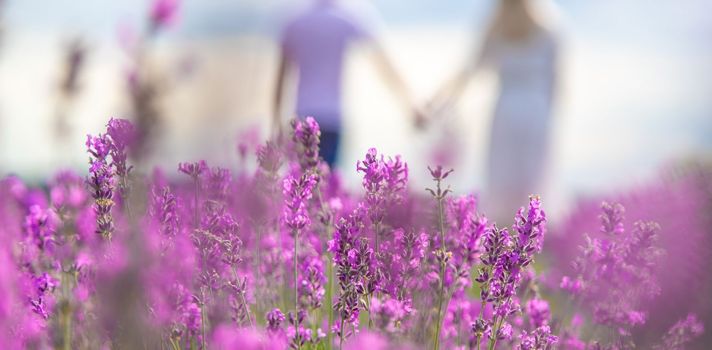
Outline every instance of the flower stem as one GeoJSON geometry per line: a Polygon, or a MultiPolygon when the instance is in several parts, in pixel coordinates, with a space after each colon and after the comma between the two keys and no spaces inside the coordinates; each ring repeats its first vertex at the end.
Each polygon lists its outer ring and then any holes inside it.
{"type": "MultiPolygon", "coordinates": [[[[483,312],[486,306],[486,303],[484,299],[482,300],[478,319],[478,323],[482,323],[484,313],[483,312]]],[[[480,350],[480,346],[482,337],[481,329],[480,331],[479,329],[476,335],[476,350],[480,350]]]]}
{"type": "Polygon", "coordinates": [[[371,311],[371,302],[372,294],[369,294],[367,297],[366,304],[368,316],[368,327],[369,331],[371,329],[373,325],[371,311]]]}
{"type": "Polygon", "coordinates": [[[378,221],[374,223],[374,227],[375,247],[375,252],[377,258],[380,251],[379,252],[380,228],[380,221],[379,223],[378,221]]]}
{"type": "Polygon", "coordinates": [[[499,329],[500,329],[504,319],[503,317],[497,320],[495,324],[496,327],[492,330],[492,335],[488,348],[489,350],[493,350],[496,348],[496,344],[498,339],[498,335],[499,329]]]}
{"type": "Polygon", "coordinates": [[[202,349],[206,349],[206,324],[207,314],[204,301],[202,302],[201,303],[201,336],[202,349]]]}
{"type": "MultiPolygon", "coordinates": [[[[439,350],[439,339],[441,328],[442,308],[444,296],[444,283],[446,262],[445,259],[446,252],[445,243],[444,220],[443,203],[443,196],[437,196],[438,204],[438,216],[441,241],[441,256],[439,276],[438,306],[436,325],[436,329],[434,337],[434,349],[439,350]]],[[[438,192],[440,194],[440,181],[437,182],[438,192]]]]}
{"type": "Polygon", "coordinates": [[[71,314],[71,307],[69,297],[69,277],[67,272],[62,271],[61,276],[61,280],[63,299],[61,305],[61,322],[63,330],[63,335],[62,350],[71,350],[71,338],[72,332],[71,323],[72,319],[71,314]]]}
{"type": "MultiPolygon", "coordinates": [[[[245,296],[244,293],[244,289],[241,294],[240,292],[242,306],[244,309],[246,313],[248,320],[249,325],[252,329],[254,327],[251,316],[250,315],[250,311],[246,302],[245,296]]],[[[231,266],[231,270],[236,284],[240,283],[239,282],[238,277],[236,270],[234,266],[231,266]]]]}
{"type": "MultiPolygon", "coordinates": [[[[293,230],[294,242],[294,273],[295,295],[295,337],[299,338],[299,327],[300,323],[299,318],[299,307],[298,276],[298,230],[293,230]]],[[[297,341],[297,350],[301,349],[301,341],[297,341]]]]}
{"type": "Polygon", "coordinates": [[[197,177],[195,177],[194,180],[194,201],[193,224],[193,228],[196,229],[199,227],[199,181],[197,177]]]}
{"type": "MultiPolygon", "coordinates": [[[[498,334],[499,330],[504,322],[505,318],[505,316],[495,316],[494,322],[493,323],[495,327],[492,330],[491,336],[488,348],[489,350],[493,350],[495,349],[498,338],[498,334]]],[[[508,297],[505,302],[504,305],[509,305],[510,301],[511,301],[511,297],[508,297]]],[[[497,304],[500,306],[503,304],[497,304]]]]}
{"type": "MultiPolygon", "coordinates": [[[[328,278],[327,283],[326,298],[325,296],[326,301],[325,305],[328,311],[328,328],[330,331],[334,322],[334,315],[332,305],[334,282],[334,277],[333,264],[329,263],[327,266],[327,272],[328,278]]],[[[331,350],[332,346],[332,332],[328,332],[326,345],[328,350],[331,350]]],[[[331,257],[326,261],[332,261],[331,257]]]]}

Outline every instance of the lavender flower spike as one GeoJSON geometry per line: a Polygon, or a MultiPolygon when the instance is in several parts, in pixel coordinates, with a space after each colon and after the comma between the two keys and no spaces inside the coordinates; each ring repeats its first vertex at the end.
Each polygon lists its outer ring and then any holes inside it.
{"type": "Polygon", "coordinates": [[[319,148],[321,132],[318,124],[313,117],[307,117],[303,120],[296,119],[292,121],[293,134],[292,136],[294,144],[296,145],[299,156],[299,160],[302,170],[306,171],[310,169],[315,170],[319,162],[319,148]]]}
{"type": "Polygon", "coordinates": [[[285,197],[285,206],[283,212],[284,220],[287,226],[291,229],[293,233],[301,229],[310,224],[310,219],[306,210],[307,202],[311,198],[313,190],[317,183],[317,176],[312,174],[303,174],[298,178],[291,175],[286,178],[283,183],[283,193],[285,197]]]}
{"type": "Polygon", "coordinates": [[[112,146],[108,135],[101,135],[93,137],[88,135],[86,143],[88,153],[90,154],[90,173],[87,181],[91,189],[93,197],[95,201],[93,208],[96,215],[96,233],[101,235],[105,239],[110,239],[114,231],[114,225],[111,211],[114,205],[113,197],[114,187],[113,171],[109,165],[107,158],[112,146]]]}
{"type": "MultiPolygon", "coordinates": [[[[307,210],[307,201],[312,197],[312,191],[317,183],[317,176],[312,173],[304,173],[298,178],[290,174],[283,182],[283,193],[285,197],[285,206],[283,210],[283,217],[284,221],[291,231],[294,241],[294,250],[293,254],[295,294],[295,307],[299,313],[298,247],[299,233],[304,227],[310,224],[310,219],[307,210]]],[[[299,318],[296,318],[295,329],[299,335],[300,323],[299,318]]],[[[301,343],[297,341],[297,349],[301,348],[301,343]]]]}
{"type": "Polygon", "coordinates": [[[128,175],[131,170],[131,166],[127,166],[126,162],[130,148],[136,140],[137,135],[134,125],[129,121],[125,119],[116,119],[112,118],[107,125],[107,133],[111,140],[111,149],[112,165],[114,166],[117,176],[124,177],[128,175]]]}
{"type": "Polygon", "coordinates": [[[267,330],[271,333],[275,333],[281,330],[281,326],[282,322],[286,319],[285,315],[277,308],[276,308],[267,313],[266,317],[267,323],[267,330]]]}
{"type": "Polygon", "coordinates": [[[533,195],[530,199],[526,217],[524,214],[524,208],[520,208],[515,218],[515,223],[513,227],[517,234],[516,247],[516,251],[519,255],[521,267],[526,267],[532,260],[533,254],[541,251],[542,244],[545,231],[546,216],[544,212],[540,207],[541,203],[540,199],[533,195]]]}
{"type": "Polygon", "coordinates": [[[690,314],[684,319],[679,321],[674,325],[670,329],[665,335],[662,340],[662,343],[654,347],[655,350],[660,350],[664,349],[669,350],[681,350],[685,349],[685,345],[695,338],[700,336],[704,331],[704,327],[694,314],[690,314]]]}

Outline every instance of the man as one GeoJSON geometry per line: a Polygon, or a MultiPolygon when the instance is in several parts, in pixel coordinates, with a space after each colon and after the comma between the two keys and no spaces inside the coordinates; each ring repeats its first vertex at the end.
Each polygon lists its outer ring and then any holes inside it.
{"type": "Polygon", "coordinates": [[[291,71],[295,70],[298,81],[296,109],[290,111],[300,117],[312,116],[319,122],[321,129],[321,156],[332,167],[336,161],[342,134],[342,81],[346,53],[350,45],[357,42],[365,43],[370,49],[370,57],[389,86],[407,108],[412,109],[416,125],[421,125],[424,119],[414,108],[408,91],[403,81],[378,41],[374,26],[358,8],[339,0],[315,0],[307,10],[291,19],[284,28],[281,39],[281,56],[274,103],[274,126],[281,133],[280,112],[282,108],[284,87],[291,71]]]}

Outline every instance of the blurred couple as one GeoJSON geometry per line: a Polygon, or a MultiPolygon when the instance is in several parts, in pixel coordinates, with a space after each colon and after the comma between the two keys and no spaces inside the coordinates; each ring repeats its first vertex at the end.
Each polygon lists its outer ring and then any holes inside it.
{"type": "Polygon", "coordinates": [[[321,125],[321,157],[332,166],[336,162],[342,138],[342,79],[346,54],[353,43],[360,43],[369,48],[370,56],[387,84],[405,108],[410,111],[415,125],[421,128],[443,106],[456,103],[474,74],[484,68],[493,70],[499,78],[499,90],[491,126],[486,176],[485,201],[490,203],[488,215],[503,219],[532,193],[540,193],[543,185],[548,155],[550,125],[557,78],[558,39],[550,19],[544,14],[537,0],[499,0],[481,44],[452,79],[446,83],[424,107],[415,104],[404,81],[395,68],[382,43],[374,11],[366,7],[365,0],[354,1],[340,0],[314,0],[310,7],[290,20],[284,28],[281,37],[281,56],[274,103],[274,125],[279,129],[282,124],[283,96],[288,77],[293,76],[298,80],[296,106],[288,111],[300,117],[313,116],[321,125]]]}

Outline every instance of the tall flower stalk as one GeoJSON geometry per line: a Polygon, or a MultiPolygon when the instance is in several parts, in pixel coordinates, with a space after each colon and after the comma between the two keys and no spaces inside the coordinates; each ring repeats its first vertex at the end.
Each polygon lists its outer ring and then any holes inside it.
{"type": "Polygon", "coordinates": [[[294,279],[295,323],[295,340],[298,349],[301,348],[301,334],[299,333],[301,317],[299,317],[299,300],[298,255],[299,249],[298,242],[301,231],[310,224],[310,220],[307,210],[307,202],[311,199],[313,190],[317,183],[317,175],[305,173],[298,177],[290,175],[283,181],[283,194],[285,198],[285,203],[283,211],[283,218],[286,225],[290,230],[294,243],[293,259],[294,279]]]}
{"type": "Polygon", "coordinates": [[[114,193],[114,173],[109,164],[108,156],[111,149],[111,142],[107,135],[100,135],[96,136],[87,136],[86,144],[88,153],[90,154],[90,163],[88,183],[90,185],[95,203],[93,207],[96,217],[96,233],[106,240],[110,240],[114,231],[114,225],[112,213],[112,209],[114,205],[113,197],[114,193]]]}
{"type": "MultiPolygon", "coordinates": [[[[479,270],[476,280],[480,285],[480,294],[481,304],[480,313],[476,322],[472,326],[478,349],[485,334],[489,337],[487,348],[491,350],[495,348],[499,340],[512,338],[512,326],[506,322],[508,317],[519,311],[519,306],[516,300],[516,294],[522,280],[522,273],[533,263],[534,254],[541,250],[543,237],[545,232],[546,215],[540,207],[540,198],[532,196],[527,209],[521,208],[515,217],[515,222],[512,228],[512,233],[506,229],[501,229],[494,225],[485,235],[483,244],[484,252],[481,258],[482,265],[479,270]],[[484,310],[487,304],[492,305],[493,313],[491,319],[485,319],[484,310]]],[[[558,340],[554,337],[550,337],[551,343],[558,340]]]]}
{"type": "Polygon", "coordinates": [[[192,179],[193,185],[193,193],[194,197],[193,202],[193,225],[194,229],[198,228],[200,223],[199,219],[200,215],[200,203],[199,199],[200,193],[200,176],[208,170],[207,162],[203,160],[197,162],[191,163],[180,163],[178,167],[179,171],[187,175],[192,179]]]}
{"type": "Polygon", "coordinates": [[[573,277],[565,276],[562,280],[561,287],[571,293],[574,299],[578,299],[592,307],[595,323],[610,329],[609,336],[602,336],[608,344],[632,344],[632,330],[646,323],[647,313],[642,304],[660,294],[660,286],[655,274],[656,263],[664,252],[657,244],[658,234],[660,227],[656,222],[637,221],[631,231],[626,230],[624,224],[625,209],[621,204],[604,202],[601,206],[600,231],[598,236],[586,236],[586,244],[582,250],[583,254],[574,261],[574,266],[577,276],[573,277]]]}
{"type": "MultiPolygon", "coordinates": [[[[545,231],[546,215],[540,208],[540,198],[531,196],[528,208],[525,216],[525,209],[521,207],[515,218],[513,229],[515,234],[510,237],[510,247],[501,255],[493,273],[495,279],[493,291],[495,316],[492,323],[493,327],[488,349],[493,350],[500,338],[507,338],[500,334],[506,319],[518,310],[519,306],[512,303],[522,278],[522,271],[532,263],[535,253],[541,251],[541,244],[545,231]]],[[[557,341],[553,337],[552,342],[557,341]]]]}
{"type": "Polygon", "coordinates": [[[134,126],[130,121],[123,119],[118,119],[112,118],[107,125],[107,134],[111,140],[110,147],[110,153],[115,173],[118,179],[118,190],[124,205],[128,208],[129,176],[133,167],[127,164],[130,148],[136,140],[136,131],[134,126]]]}
{"type": "Polygon", "coordinates": [[[437,211],[439,234],[440,234],[439,249],[435,251],[435,257],[439,267],[438,290],[438,304],[436,318],[436,327],[434,337],[434,349],[439,349],[440,345],[440,334],[442,323],[443,304],[447,305],[445,298],[445,275],[448,264],[452,256],[452,252],[447,250],[445,236],[445,227],[444,200],[450,192],[449,188],[443,189],[442,183],[453,170],[444,171],[442,166],[437,166],[435,169],[429,168],[430,173],[436,184],[435,190],[431,189],[427,189],[437,202],[437,211]]]}

